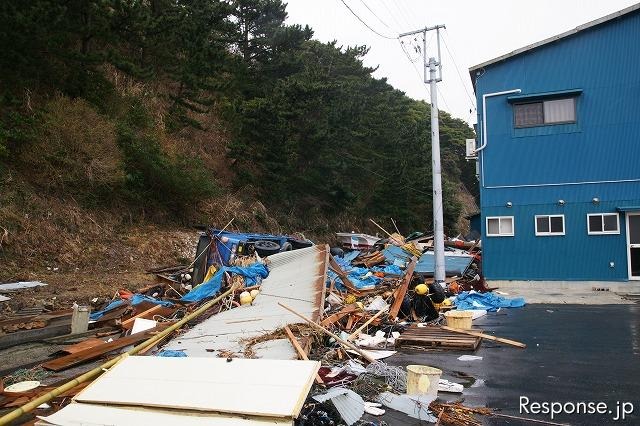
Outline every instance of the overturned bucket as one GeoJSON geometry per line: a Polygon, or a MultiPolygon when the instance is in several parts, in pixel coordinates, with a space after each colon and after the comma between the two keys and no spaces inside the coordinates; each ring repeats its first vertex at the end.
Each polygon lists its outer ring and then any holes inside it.
{"type": "Polygon", "coordinates": [[[427,395],[437,397],[438,385],[442,372],[441,370],[433,367],[422,365],[407,365],[407,394],[412,395],[427,395]]]}

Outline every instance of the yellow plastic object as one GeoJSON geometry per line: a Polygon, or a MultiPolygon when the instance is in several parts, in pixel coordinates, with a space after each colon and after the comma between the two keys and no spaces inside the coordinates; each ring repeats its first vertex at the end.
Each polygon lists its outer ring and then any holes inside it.
{"type": "Polygon", "coordinates": [[[354,295],[350,294],[346,296],[344,300],[346,304],[352,304],[356,302],[356,298],[354,295]]]}
{"type": "Polygon", "coordinates": [[[447,306],[451,306],[452,304],[451,299],[447,298],[442,302],[442,304],[440,305],[447,306]]]}
{"type": "Polygon", "coordinates": [[[217,268],[213,265],[211,265],[208,270],[203,281],[204,282],[208,281],[217,271],[217,268]]]}
{"type": "Polygon", "coordinates": [[[425,284],[420,284],[416,286],[415,289],[416,294],[420,295],[424,295],[428,293],[428,286],[425,284]]]}
{"type": "Polygon", "coordinates": [[[255,297],[259,294],[259,290],[257,289],[253,289],[252,291],[251,289],[250,296],[253,298],[251,299],[255,299],[255,297]]]}
{"type": "Polygon", "coordinates": [[[422,251],[413,243],[409,243],[402,245],[402,249],[410,254],[414,256],[419,257],[422,255],[422,251]]]}
{"type": "Polygon", "coordinates": [[[240,295],[240,304],[243,305],[247,305],[252,303],[253,299],[250,293],[246,291],[243,291],[240,295]]]}
{"type": "Polygon", "coordinates": [[[433,367],[422,365],[409,365],[406,367],[407,373],[407,394],[412,395],[427,395],[437,397],[438,385],[442,372],[441,370],[433,367]]]}
{"type": "Polygon", "coordinates": [[[472,320],[473,314],[471,311],[459,310],[454,310],[444,313],[447,322],[447,326],[454,328],[463,329],[471,329],[472,325],[472,320]]]}
{"type": "Polygon", "coordinates": [[[356,307],[357,305],[359,309],[364,310],[364,306],[362,302],[356,302],[356,307]]]}

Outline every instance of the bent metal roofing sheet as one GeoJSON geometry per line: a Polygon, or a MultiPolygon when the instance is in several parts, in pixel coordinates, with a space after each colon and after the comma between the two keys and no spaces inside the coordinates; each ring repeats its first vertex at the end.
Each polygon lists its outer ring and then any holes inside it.
{"type": "MultiPolygon", "coordinates": [[[[278,302],[285,304],[300,313],[316,321],[320,319],[323,305],[329,250],[327,245],[319,245],[303,249],[279,253],[268,258],[269,275],[262,283],[260,293],[255,299],[252,305],[242,306],[218,314],[197,325],[188,332],[175,338],[166,345],[164,349],[183,350],[188,356],[217,357],[221,351],[230,351],[241,356],[245,348],[244,341],[269,333],[290,324],[301,323],[300,319],[280,306],[278,302]]],[[[296,358],[296,352],[287,339],[280,339],[256,352],[258,358],[296,358]]]]}

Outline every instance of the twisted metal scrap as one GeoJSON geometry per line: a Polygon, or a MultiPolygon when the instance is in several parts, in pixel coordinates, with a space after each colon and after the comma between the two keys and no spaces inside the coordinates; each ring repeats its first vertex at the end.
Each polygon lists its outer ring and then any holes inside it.
{"type": "Polygon", "coordinates": [[[407,375],[406,371],[400,367],[392,366],[382,362],[377,362],[369,364],[366,368],[367,373],[380,377],[383,377],[386,383],[397,391],[402,393],[406,391],[407,375]]]}
{"type": "Polygon", "coordinates": [[[404,393],[406,390],[406,385],[407,377],[406,373],[402,368],[388,365],[382,362],[375,362],[366,367],[366,372],[362,374],[352,383],[351,388],[358,393],[371,399],[373,399],[382,392],[392,390],[399,393],[404,393]]]}

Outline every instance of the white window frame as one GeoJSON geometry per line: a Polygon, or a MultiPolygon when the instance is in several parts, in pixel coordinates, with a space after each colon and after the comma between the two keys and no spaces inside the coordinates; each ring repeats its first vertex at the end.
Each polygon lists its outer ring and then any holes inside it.
{"type": "Polygon", "coordinates": [[[533,101],[526,101],[514,103],[512,107],[513,115],[513,126],[517,129],[533,127],[548,126],[562,124],[572,124],[577,123],[577,96],[567,96],[565,97],[551,97],[533,101]],[[559,121],[552,121],[548,120],[544,112],[545,110],[545,103],[552,101],[560,101],[563,100],[573,100],[573,113],[574,117],[573,120],[559,121]],[[517,125],[516,118],[516,107],[524,105],[528,105],[531,104],[540,104],[542,108],[542,122],[533,124],[521,125],[517,125]]]}
{"type": "Polygon", "coordinates": [[[564,214],[544,214],[542,215],[535,215],[534,220],[534,227],[536,236],[564,236],[566,232],[565,218],[564,214]],[[562,224],[563,228],[562,232],[551,232],[550,219],[553,217],[562,217],[562,224]],[[539,232],[537,226],[538,222],[538,218],[542,218],[544,217],[548,218],[549,222],[549,232],[539,232]]]}
{"type": "Polygon", "coordinates": [[[514,216],[492,216],[490,217],[486,217],[485,225],[486,233],[486,237],[513,237],[515,233],[515,223],[514,216]],[[499,234],[489,234],[489,228],[488,224],[490,219],[499,219],[499,234]],[[511,220],[511,225],[512,233],[504,233],[500,232],[502,227],[501,225],[503,220],[507,219],[511,220]]]}
{"type": "Polygon", "coordinates": [[[587,229],[588,235],[620,235],[620,221],[618,213],[593,213],[591,214],[587,214],[587,229]],[[604,216],[616,216],[616,227],[617,227],[616,231],[604,231],[604,216]],[[594,216],[600,216],[601,218],[602,227],[603,231],[591,231],[590,228],[589,219],[594,216]]]}

